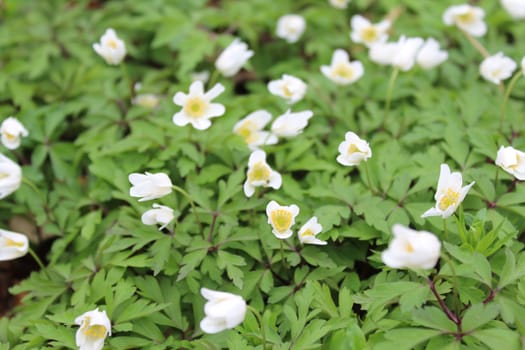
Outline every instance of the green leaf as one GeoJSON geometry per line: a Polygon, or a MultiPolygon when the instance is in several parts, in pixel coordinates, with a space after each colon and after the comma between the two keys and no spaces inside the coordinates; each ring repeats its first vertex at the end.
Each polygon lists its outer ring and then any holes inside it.
{"type": "Polygon", "coordinates": [[[495,303],[489,303],[485,305],[483,304],[476,304],[469,307],[464,314],[462,319],[462,323],[463,331],[468,332],[476,329],[494,319],[498,316],[499,312],[499,305],[495,303]]]}
{"type": "Polygon", "coordinates": [[[495,350],[508,349],[520,349],[520,338],[518,333],[514,331],[508,329],[494,328],[489,329],[485,329],[476,331],[471,334],[471,336],[479,340],[485,344],[491,349],[495,350]]]}
{"type": "Polygon", "coordinates": [[[400,350],[411,350],[417,345],[431,338],[440,334],[441,332],[437,330],[433,330],[420,328],[398,328],[396,329],[392,329],[385,333],[385,337],[387,341],[377,344],[374,348],[374,350],[389,350],[393,349],[400,350]]]}
{"type": "Polygon", "coordinates": [[[431,306],[420,309],[416,309],[412,314],[414,322],[419,325],[443,331],[452,332],[456,332],[457,328],[456,324],[449,319],[445,314],[444,311],[436,307],[431,306]]]}

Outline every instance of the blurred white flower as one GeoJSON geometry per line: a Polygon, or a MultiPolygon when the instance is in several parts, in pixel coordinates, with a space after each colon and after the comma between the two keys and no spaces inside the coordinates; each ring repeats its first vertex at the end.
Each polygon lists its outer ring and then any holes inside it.
{"type": "Polygon", "coordinates": [[[223,85],[218,83],[211,89],[205,93],[202,81],[194,81],[189,88],[189,95],[179,91],[174,95],[173,102],[177,105],[183,107],[182,110],[173,115],[172,122],[179,126],[186,126],[189,122],[195,129],[204,130],[211,126],[210,118],[222,116],[225,112],[225,108],[222,104],[210,102],[215,98],[222,93],[225,89],[223,85]]]}
{"type": "Polygon", "coordinates": [[[0,230],[0,261],[4,261],[11,260],[24,256],[28,252],[29,246],[28,238],[23,234],[1,229],[0,230]]]}
{"type": "Polygon", "coordinates": [[[241,296],[230,293],[212,290],[205,288],[201,288],[200,293],[207,301],[204,307],[205,317],[200,323],[201,329],[206,333],[212,334],[220,332],[227,329],[231,329],[242,323],[244,320],[247,308],[246,303],[241,296]]]}
{"type": "Polygon", "coordinates": [[[272,227],[272,231],[277,238],[282,239],[286,239],[290,237],[293,233],[291,228],[295,223],[295,218],[299,213],[299,208],[297,205],[293,204],[289,206],[280,206],[277,202],[272,200],[273,201],[269,202],[266,208],[266,213],[268,218],[268,222],[272,227]]]}
{"type": "Polygon", "coordinates": [[[168,175],[161,173],[153,174],[146,172],[145,174],[133,173],[128,176],[129,180],[132,185],[130,189],[130,196],[135,197],[143,197],[138,201],[145,201],[160,198],[172,192],[172,183],[168,175]]]}
{"type": "Polygon", "coordinates": [[[244,184],[244,192],[247,197],[251,197],[254,193],[256,187],[270,187],[274,189],[279,189],[282,183],[282,179],[280,174],[270,168],[266,161],[266,155],[264,151],[260,150],[256,150],[250,154],[248,163],[247,178],[244,184]]]}
{"type": "Polygon", "coordinates": [[[374,62],[378,64],[385,65],[391,65],[392,63],[393,57],[397,54],[398,48],[397,42],[379,42],[370,46],[369,53],[369,58],[374,62]]]}
{"type": "Polygon", "coordinates": [[[523,57],[521,61],[521,66],[522,74],[524,74],[525,76],[525,57],[523,57]]]}
{"type": "Polygon", "coordinates": [[[97,54],[104,58],[107,63],[113,65],[118,65],[124,58],[126,54],[126,49],[125,45],[123,41],[117,37],[116,32],[110,28],[105,31],[104,35],[100,38],[100,43],[93,44],[93,48],[97,54]]]}
{"type": "Polygon", "coordinates": [[[424,41],[421,37],[408,38],[401,36],[397,44],[396,52],[392,59],[392,65],[398,68],[403,71],[407,71],[411,69],[415,63],[417,53],[422,46],[424,41]]]}
{"type": "Polygon", "coordinates": [[[323,241],[315,237],[323,230],[322,226],[318,223],[318,219],[314,216],[307,221],[301,228],[298,233],[299,240],[303,244],[325,245],[328,243],[325,241],[323,241]]]}
{"type": "Polygon", "coordinates": [[[351,0],[329,0],[329,3],[334,7],[339,9],[343,9],[347,8],[347,7],[351,0]]]}
{"type": "Polygon", "coordinates": [[[525,180],[525,153],[514,148],[510,146],[507,147],[501,146],[497,153],[495,164],[499,166],[507,172],[511,174],[519,180],[525,180]]]}
{"type": "Polygon", "coordinates": [[[18,148],[21,142],[21,137],[25,137],[28,136],[28,132],[19,120],[11,116],[3,121],[0,127],[1,141],[4,146],[9,149],[14,149],[18,148]]]}
{"type": "Polygon", "coordinates": [[[447,26],[455,25],[464,31],[475,37],[481,37],[487,32],[487,26],[483,19],[485,15],[484,11],[481,7],[472,6],[468,4],[463,4],[461,5],[455,5],[447,8],[443,15],[443,21],[447,26]]]}
{"type": "Polygon", "coordinates": [[[384,20],[376,24],[372,24],[369,20],[364,17],[360,15],[354,15],[351,20],[351,31],[350,36],[353,42],[358,43],[362,43],[368,47],[370,47],[377,43],[385,42],[388,38],[388,32],[392,23],[388,20],[384,20]]]}
{"type": "Polygon", "coordinates": [[[163,225],[159,227],[159,231],[163,229],[174,219],[174,212],[172,208],[155,203],[152,205],[153,209],[148,210],[144,212],[141,218],[142,223],[146,225],[153,225],[159,224],[163,225]]]}
{"type": "Polygon", "coordinates": [[[156,108],[159,104],[160,101],[158,97],[154,94],[137,94],[132,100],[132,104],[151,109],[156,108]]]}
{"type": "Polygon", "coordinates": [[[363,161],[367,161],[372,155],[372,152],[367,142],[358,137],[355,133],[351,132],[347,132],[345,135],[345,141],[340,143],[338,149],[340,153],[336,160],[341,164],[347,166],[354,166],[359,164],[363,161]]]}
{"type": "Polygon", "coordinates": [[[430,232],[413,230],[397,223],[393,228],[394,237],[389,246],[382,254],[382,259],[385,264],[392,268],[426,269],[430,269],[434,267],[439,259],[441,244],[438,238],[430,232]]]}
{"type": "Polygon", "coordinates": [[[416,57],[416,61],[418,65],[425,69],[430,69],[435,67],[439,65],[448,59],[448,55],[447,51],[441,50],[439,44],[436,40],[432,38],[428,38],[418,52],[416,57]]]}
{"type": "Polygon", "coordinates": [[[266,131],[261,131],[269,122],[272,118],[271,114],[265,110],[258,110],[253,112],[235,124],[233,131],[236,134],[241,136],[248,145],[250,149],[254,150],[263,145],[267,145],[276,144],[278,140],[276,136],[266,131]]]}
{"type": "Polygon", "coordinates": [[[525,17],[525,0],[500,0],[501,4],[505,10],[509,13],[509,15],[515,19],[524,19],[525,17]]]}
{"type": "Polygon", "coordinates": [[[0,153],[0,199],[2,199],[14,192],[19,188],[22,180],[22,172],[20,166],[7,157],[0,153]]]}
{"type": "Polygon", "coordinates": [[[313,112],[309,110],[298,112],[293,113],[289,110],[284,114],[280,116],[272,123],[271,130],[274,135],[278,137],[294,137],[301,133],[308,123],[308,120],[313,116],[313,112]]]}
{"type": "Polygon", "coordinates": [[[80,325],[80,327],[76,333],[76,344],[79,348],[79,350],[101,350],[104,345],[104,341],[108,334],[111,336],[111,323],[105,311],[100,311],[96,308],[83,314],[75,319],[75,324],[80,325]]]}
{"type": "Polygon", "coordinates": [[[194,72],[191,74],[191,78],[192,82],[199,81],[200,81],[204,84],[208,82],[210,76],[210,72],[206,70],[198,72],[194,72]]]}
{"type": "Polygon", "coordinates": [[[226,77],[230,77],[236,74],[254,53],[253,51],[249,50],[247,44],[243,42],[238,38],[237,38],[220,54],[215,63],[216,68],[220,71],[222,75],[226,77]]]}
{"type": "Polygon", "coordinates": [[[436,206],[428,210],[420,216],[423,218],[431,216],[441,216],[445,219],[453,214],[464,199],[466,195],[475,182],[473,182],[466,186],[462,187],[462,175],[458,172],[451,173],[448,164],[441,164],[437,188],[435,196],[436,206]]]}
{"type": "Polygon", "coordinates": [[[517,68],[517,64],[513,60],[508,57],[504,56],[503,52],[499,52],[492,56],[485,58],[480,65],[480,72],[483,78],[495,84],[499,84],[501,81],[506,79],[512,76],[513,71],[517,68]]]}
{"type": "Polygon", "coordinates": [[[333,53],[330,66],[325,65],[321,66],[321,71],[327,78],[340,85],[345,85],[353,83],[362,77],[364,73],[363,64],[358,60],[350,62],[348,53],[341,49],[336,49],[333,53]]]}
{"type": "Polygon", "coordinates": [[[294,14],[290,14],[282,16],[278,19],[277,24],[276,33],[277,37],[281,38],[285,40],[289,43],[293,43],[297,42],[306,29],[306,21],[302,16],[294,14]]]}
{"type": "Polygon", "coordinates": [[[306,92],[307,88],[307,84],[299,78],[289,75],[284,74],[281,79],[275,80],[270,81],[267,86],[270,93],[274,95],[279,96],[285,99],[289,104],[293,104],[301,100],[304,96],[306,92]]]}

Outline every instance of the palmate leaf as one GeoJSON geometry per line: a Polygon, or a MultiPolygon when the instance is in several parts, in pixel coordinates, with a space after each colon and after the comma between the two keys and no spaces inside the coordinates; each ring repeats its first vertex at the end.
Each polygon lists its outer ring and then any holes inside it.
{"type": "Polygon", "coordinates": [[[388,331],[385,335],[386,341],[378,343],[372,348],[379,350],[386,350],[394,348],[400,350],[412,350],[415,346],[441,334],[441,332],[437,330],[428,329],[420,328],[398,328],[388,331]]]}

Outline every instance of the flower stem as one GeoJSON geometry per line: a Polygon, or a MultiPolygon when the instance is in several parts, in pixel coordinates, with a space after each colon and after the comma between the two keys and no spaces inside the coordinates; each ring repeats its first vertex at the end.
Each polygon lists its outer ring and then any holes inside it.
{"type": "Polygon", "coordinates": [[[182,194],[189,202],[195,215],[196,220],[199,225],[201,225],[201,224],[194,202],[189,194],[183,189],[182,188],[175,185],[172,185],[172,188],[176,191],[182,194]]]}
{"type": "Polygon", "coordinates": [[[45,266],[41,260],[35,252],[29,247],[28,250],[29,254],[31,255],[38,265],[43,273],[45,274],[48,279],[49,277],[46,270],[45,271],[45,266]]]}
{"type": "Polygon", "coordinates": [[[447,219],[443,219],[443,228],[445,240],[447,241],[449,240],[447,227],[446,220],[447,219]]]}
{"type": "Polygon", "coordinates": [[[42,193],[38,187],[31,181],[27,178],[26,177],[22,177],[22,182],[26,184],[34,190],[38,195],[42,196],[42,193]]]}
{"type": "Polygon", "coordinates": [[[263,350],[267,349],[266,348],[266,339],[264,326],[261,314],[254,308],[250,306],[247,306],[247,307],[252,313],[256,318],[260,326],[261,335],[262,341],[262,346],[263,350]]]}
{"type": "Polygon", "coordinates": [[[427,281],[431,290],[433,294],[437,300],[441,308],[449,319],[453,322],[460,328],[461,326],[461,321],[448,307],[443,300],[440,295],[437,291],[434,283],[431,279],[427,277],[427,281]]]}
{"type": "Polygon", "coordinates": [[[502,131],[504,119],[505,119],[506,109],[510,94],[515,84],[523,74],[522,70],[520,69],[513,77],[509,83],[509,84],[505,92],[500,112],[499,129],[500,133],[502,131]]]}
{"type": "Polygon", "coordinates": [[[384,128],[389,114],[389,113],[391,101],[394,85],[397,78],[399,72],[399,68],[394,68],[391,74],[388,86],[385,104],[385,111],[383,120],[382,124],[384,128]]]}
{"type": "Polygon", "coordinates": [[[370,190],[374,195],[376,191],[372,184],[370,176],[367,162],[365,161],[364,167],[365,169],[365,173],[367,180],[368,186],[370,190]]]}
{"type": "Polygon", "coordinates": [[[216,83],[219,77],[220,72],[218,71],[220,70],[215,69],[212,73],[209,80],[208,81],[208,88],[212,88],[216,83]]]}
{"type": "Polygon", "coordinates": [[[280,251],[283,263],[285,263],[284,247],[283,241],[281,239],[280,242],[280,251]]]}

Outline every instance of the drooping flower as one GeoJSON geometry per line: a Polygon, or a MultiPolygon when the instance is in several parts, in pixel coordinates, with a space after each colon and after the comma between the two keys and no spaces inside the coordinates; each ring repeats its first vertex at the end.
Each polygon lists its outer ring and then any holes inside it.
{"type": "Polygon", "coordinates": [[[305,19],[301,16],[296,14],[288,14],[283,16],[278,19],[277,24],[276,33],[277,37],[281,38],[285,40],[289,43],[293,43],[297,42],[306,29],[306,23],[305,19]]]}
{"type": "Polygon", "coordinates": [[[448,7],[443,14],[443,22],[448,26],[455,25],[464,31],[475,37],[481,37],[487,32],[487,26],[483,19],[486,14],[482,8],[466,4],[461,5],[456,5],[448,7]]]}
{"type": "Polygon", "coordinates": [[[126,54],[126,49],[125,44],[122,40],[118,38],[115,31],[111,27],[105,31],[104,35],[100,38],[100,43],[93,44],[93,48],[97,54],[104,58],[107,63],[111,65],[119,65],[124,58],[126,54]]]}
{"type": "Polygon", "coordinates": [[[340,143],[338,149],[340,154],[338,155],[337,160],[340,164],[347,166],[352,166],[359,165],[362,161],[366,161],[372,156],[372,152],[370,148],[368,143],[360,138],[353,132],[348,131],[345,135],[345,141],[340,143]]]}
{"type": "Polygon", "coordinates": [[[428,38],[418,52],[416,58],[416,63],[424,69],[430,69],[435,67],[439,65],[448,59],[448,55],[447,51],[441,50],[439,44],[436,40],[432,38],[428,38]]]}
{"type": "Polygon", "coordinates": [[[523,0],[500,0],[501,4],[508,14],[515,19],[521,19],[525,18],[525,1],[523,0]]]}
{"type": "Polygon", "coordinates": [[[233,132],[241,136],[248,145],[250,149],[255,150],[258,146],[276,144],[278,140],[276,136],[266,131],[261,131],[269,122],[272,118],[271,114],[265,110],[258,110],[253,112],[235,124],[233,132]]]}
{"type": "Polygon", "coordinates": [[[434,267],[439,259],[441,244],[438,238],[430,232],[413,230],[397,223],[393,228],[394,237],[389,246],[382,254],[382,259],[385,264],[391,268],[426,269],[430,269],[434,267]]]}
{"type": "Polygon", "coordinates": [[[421,217],[440,216],[445,219],[453,214],[464,199],[466,195],[475,182],[471,182],[469,185],[462,187],[462,175],[458,172],[451,173],[448,164],[441,164],[439,178],[435,196],[436,206],[423,213],[421,217]]]}
{"type": "Polygon", "coordinates": [[[508,57],[504,56],[503,52],[499,52],[492,56],[485,58],[482,62],[480,66],[480,72],[483,78],[495,84],[499,84],[501,81],[506,79],[512,76],[513,71],[517,68],[517,64],[513,60],[508,57]]]}
{"type": "Polygon", "coordinates": [[[138,201],[145,201],[160,198],[172,192],[172,183],[168,175],[161,173],[153,174],[146,172],[145,174],[133,173],[129,175],[129,180],[132,185],[130,189],[130,196],[135,197],[143,197],[138,201]]]}
{"type": "Polygon", "coordinates": [[[307,221],[301,228],[298,233],[299,240],[303,244],[325,245],[328,243],[325,241],[323,241],[315,237],[323,230],[322,226],[318,222],[316,215],[307,221]]]}
{"type": "Polygon", "coordinates": [[[507,147],[501,146],[497,153],[495,164],[499,166],[507,172],[511,174],[519,180],[525,180],[525,153],[514,148],[510,146],[507,147]]]}
{"type": "Polygon", "coordinates": [[[293,104],[301,100],[304,96],[306,92],[307,88],[307,84],[299,78],[289,75],[284,74],[281,79],[270,81],[267,86],[270,93],[274,95],[279,96],[285,99],[289,104],[293,104]]]}
{"type": "Polygon", "coordinates": [[[343,9],[347,8],[347,7],[351,0],[329,0],[329,3],[334,7],[339,9],[343,9]]]}
{"type": "Polygon", "coordinates": [[[75,324],[80,325],[80,327],[76,333],[76,344],[79,348],[79,350],[101,350],[104,345],[104,341],[107,336],[111,336],[111,323],[105,311],[100,311],[96,308],[83,314],[75,319],[75,324]]]}
{"type": "Polygon", "coordinates": [[[179,91],[174,95],[173,102],[177,105],[183,107],[182,110],[174,114],[172,119],[173,123],[179,126],[184,126],[190,123],[195,129],[204,130],[211,126],[210,118],[222,116],[225,112],[225,108],[222,104],[210,102],[215,98],[222,93],[225,89],[223,85],[218,83],[211,89],[205,93],[202,81],[194,81],[189,88],[189,95],[179,91]]]}
{"type": "Polygon", "coordinates": [[[154,203],[153,208],[143,213],[141,220],[143,224],[148,225],[153,225],[160,224],[163,225],[159,227],[159,231],[163,229],[174,219],[174,212],[172,208],[154,203]]]}
{"type": "Polygon", "coordinates": [[[274,189],[278,189],[281,187],[282,181],[281,175],[277,172],[271,169],[269,165],[266,162],[266,155],[264,151],[260,150],[256,150],[250,155],[248,165],[247,178],[244,184],[244,192],[247,197],[251,197],[254,193],[256,187],[270,187],[274,189]]]}
{"type": "Polygon", "coordinates": [[[236,74],[242,67],[246,63],[248,59],[252,57],[254,53],[253,51],[249,50],[247,44],[243,42],[238,38],[237,38],[220,54],[215,63],[216,68],[220,71],[222,75],[226,77],[230,77],[236,74]]]}
{"type": "Polygon", "coordinates": [[[325,65],[321,66],[321,71],[327,78],[340,85],[347,85],[353,83],[362,77],[364,73],[363,64],[358,60],[350,62],[348,52],[341,49],[336,49],[333,54],[330,66],[325,65]]]}
{"type": "Polygon", "coordinates": [[[389,20],[384,20],[376,24],[372,24],[369,20],[364,17],[360,15],[354,15],[352,18],[350,23],[352,28],[350,36],[353,42],[358,43],[362,43],[368,47],[370,47],[377,43],[385,42],[388,38],[388,30],[390,29],[391,23],[389,20]]]}
{"type": "Polygon", "coordinates": [[[294,137],[301,133],[308,124],[308,120],[313,116],[313,112],[309,110],[298,112],[292,113],[289,109],[287,112],[275,119],[271,126],[271,130],[274,135],[278,137],[294,137]]]}
{"type": "Polygon", "coordinates": [[[153,109],[157,107],[159,105],[160,101],[159,97],[158,96],[154,94],[149,93],[147,94],[139,94],[135,96],[132,100],[132,104],[141,106],[142,107],[153,109]]]}
{"type": "Polygon", "coordinates": [[[266,211],[268,219],[268,223],[272,226],[272,231],[277,238],[282,239],[286,239],[290,237],[293,233],[291,228],[295,223],[295,218],[299,213],[299,208],[297,205],[293,204],[289,206],[280,206],[277,202],[272,200],[266,207],[266,211]]]}
{"type": "Polygon", "coordinates": [[[201,329],[206,333],[212,334],[220,332],[227,329],[231,329],[242,323],[245,317],[247,307],[245,301],[241,296],[230,293],[212,290],[205,288],[200,289],[201,294],[207,301],[204,307],[205,318],[200,323],[201,329]]]}
{"type": "Polygon", "coordinates": [[[0,154],[0,199],[2,199],[14,192],[19,188],[22,180],[22,172],[20,166],[4,155],[0,154]]]}
{"type": "Polygon", "coordinates": [[[21,257],[27,254],[29,247],[28,237],[23,234],[1,229],[0,230],[0,261],[4,261],[11,260],[21,257]]]}
{"type": "Polygon", "coordinates": [[[0,127],[1,141],[4,146],[9,149],[14,149],[18,148],[21,142],[21,137],[25,137],[28,136],[28,132],[21,122],[17,119],[11,116],[3,121],[0,127]]]}
{"type": "Polygon", "coordinates": [[[379,43],[374,45],[370,48],[369,55],[370,59],[378,64],[391,65],[403,71],[407,71],[411,69],[415,63],[417,54],[423,43],[423,39],[419,37],[409,38],[401,36],[397,42],[385,43],[379,43]]]}

